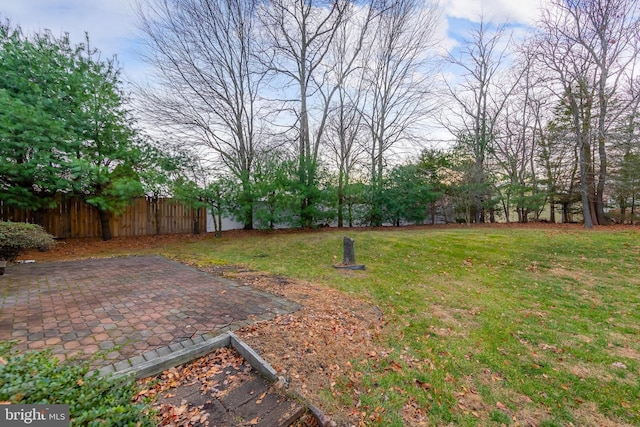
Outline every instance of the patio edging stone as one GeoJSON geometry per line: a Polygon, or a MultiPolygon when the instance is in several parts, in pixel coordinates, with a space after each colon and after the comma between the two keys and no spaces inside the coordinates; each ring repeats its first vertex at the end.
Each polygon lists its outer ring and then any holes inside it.
{"type": "MultiPolygon", "coordinates": [[[[270,382],[280,381],[286,384],[286,379],[278,376],[277,371],[254,350],[231,331],[227,331],[215,336],[204,334],[172,345],[159,348],[114,364],[111,364],[97,370],[100,376],[110,375],[117,378],[131,375],[138,379],[157,375],[168,369],[187,363],[205,355],[219,348],[226,347],[232,347],[259,373],[270,382]],[[178,348],[175,344],[179,344],[183,348],[178,348]],[[171,346],[175,346],[175,350],[171,350],[171,346]]],[[[288,393],[304,404],[320,426],[330,426],[330,421],[319,408],[308,402],[299,393],[292,392],[288,393]]]]}

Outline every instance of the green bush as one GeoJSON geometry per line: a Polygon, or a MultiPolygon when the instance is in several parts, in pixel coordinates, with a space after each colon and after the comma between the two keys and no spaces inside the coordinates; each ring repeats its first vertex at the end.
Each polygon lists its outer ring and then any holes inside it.
{"type": "Polygon", "coordinates": [[[71,426],[154,426],[153,416],[146,406],[133,403],[133,399],[138,390],[133,378],[122,378],[100,377],[96,370],[89,374],[90,368],[87,362],[68,361],[60,362],[47,350],[38,352],[32,351],[21,355],[11,349],[12,343],[0,343],[0,400],[18,404],[70,404],[71,426]]]}
{"type": "Polygon", "coordinates": [[[41,226],[33,224],[13,222],[6,222],[0,221],[0,260],[14,261],[20,252],[29,249],[49,250],[53,245],[54,241],[53,236],[45,232],[41,226]]]}

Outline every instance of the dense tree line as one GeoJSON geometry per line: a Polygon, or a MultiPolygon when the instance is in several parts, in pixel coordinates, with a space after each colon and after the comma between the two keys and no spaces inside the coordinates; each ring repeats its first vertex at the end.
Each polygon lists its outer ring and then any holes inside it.
{"type": "Polygon", "coordinates": [[[637,138],[640,89],[637,73],[640,9],[637,0],[552,0],[532,28],[480,21],[446,53],[440,30],[443,17],[435,0],[269,0],[140,0],[136,9],[146,45],[144,57],[155,71],[148,84],[137,82],[135,110],[162,146],[162,153],[136,130],[114,61],[100,59],[87,43],[77,47],[47,34],[26,38],[18,30],[3,26],[0,99],[0,129],[4,155],[0,160],[0,183],[5,203],[31,207],[45,206],[54,194],[81,194],[104,213],[115,212],[134,194],[172,195],[194,206],[208,206],[219,230],[222,216],[235,216],[246,227],[407,224],[443,221],[483,222],[500,220],[524,222],[545,218],[553,222],[583,220],[586,227],[618,221],[635,221],[640,187],[640,145],[637,138]],[[432,130],[439,126],[451,135],[445,149],[437,149],[432,130]]]}
{"type": "Polygon", "coordinates": [[[437,3],[415,0],[385,1],[255,0],[144,0],[138,9],[159,86],[146,90],[143,103],[159,123],[169,127],[195,148],[210,147],[216,154],[211,171],[227,170],[227,180],[243,190],[227,203],[227,210],[243,220],[246,228],[269,226],[276,222],[309,227],[329,220],[340,225],[424,222],[439,205],[440,219],[476,222],[503,220],[524,222],[539,218],[546,205],[551,221],[571,221],[575,203],[579,203],[586,227],[611,221],[605,212],[617,207],[617,220],[627,220],[629,209],[635,214],[637,179],[632,171],[639,151],[636,134],[637,86],[638,1],[632,0],[552,1],[526,37],[509,26],[481,20],[453,50],[442,56],[438,28],[442,18],[437,3]],[[435,165],[423,160],[430,153],[429,128],[435,121],[449,131],[454,141],[435,165]],[[254,209],[271,212],[268,220],[254,209]]]}

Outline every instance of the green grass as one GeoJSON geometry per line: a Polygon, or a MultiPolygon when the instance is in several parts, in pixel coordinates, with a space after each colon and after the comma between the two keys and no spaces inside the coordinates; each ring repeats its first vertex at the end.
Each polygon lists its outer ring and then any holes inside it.
{"type": "MultiPolygon", "coordinates": [[[[537,425],[554,426],[585,425],[640,425],[640,232],[615,230],[589,231],[560,229],[458,228],[380,231],[353,231],[281,234],[236,238],[207,239],[167,249],[165,255],[202,264],[241,264],[257,270],[307,280],[367,299],[381,308],[388,323],[381,344],[392,352],[377,362],[363,357],[353,361],[354,370],[359,373],[360,411],[373,415],[365,419],[370,425],[401,426],[407,424],[476,426],[527,425],[533,420],[537,425]],[[331,267],[342,259],[342,238],[346,234],[356,239],[356,262],[366,264],[366,271],[346,272],[331,267]],[[402,369],[388,369],[392,363],[402,369]]],[[[343,394],[322,396],[344,405],[354,405],[353,386],[346,377],[337,386],[343,394]]]]}

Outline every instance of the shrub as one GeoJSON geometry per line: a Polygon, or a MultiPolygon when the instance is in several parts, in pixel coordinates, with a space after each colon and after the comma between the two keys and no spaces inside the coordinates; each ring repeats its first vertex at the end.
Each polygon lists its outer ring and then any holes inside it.
{"type": "Polygon", "coordinates": [[[91,373],[88,362],[69,361],[61,362],[54,358],[49,350],[29,352],[21,355],[11,349],[12,343],[0,343],[0,400],[17,404],[70,404],[71,426],[88,426],[93,425],[116,426],[154,426],[153,416],[145,405],[133,403],[133,399],[138,390],[134,379],[130,377],[116,379],[111,377],[99,377],[97,370],[91,373]]]}
{"type": "Polygon", "coordinates": [[[0,260],[14,261],[20,252],[29,249],[47,250],[53,246],[54,242],[53,236],[45,232],[41,226],[33,224],[13,222],[6,222],[0,221],[0,260]]]}

